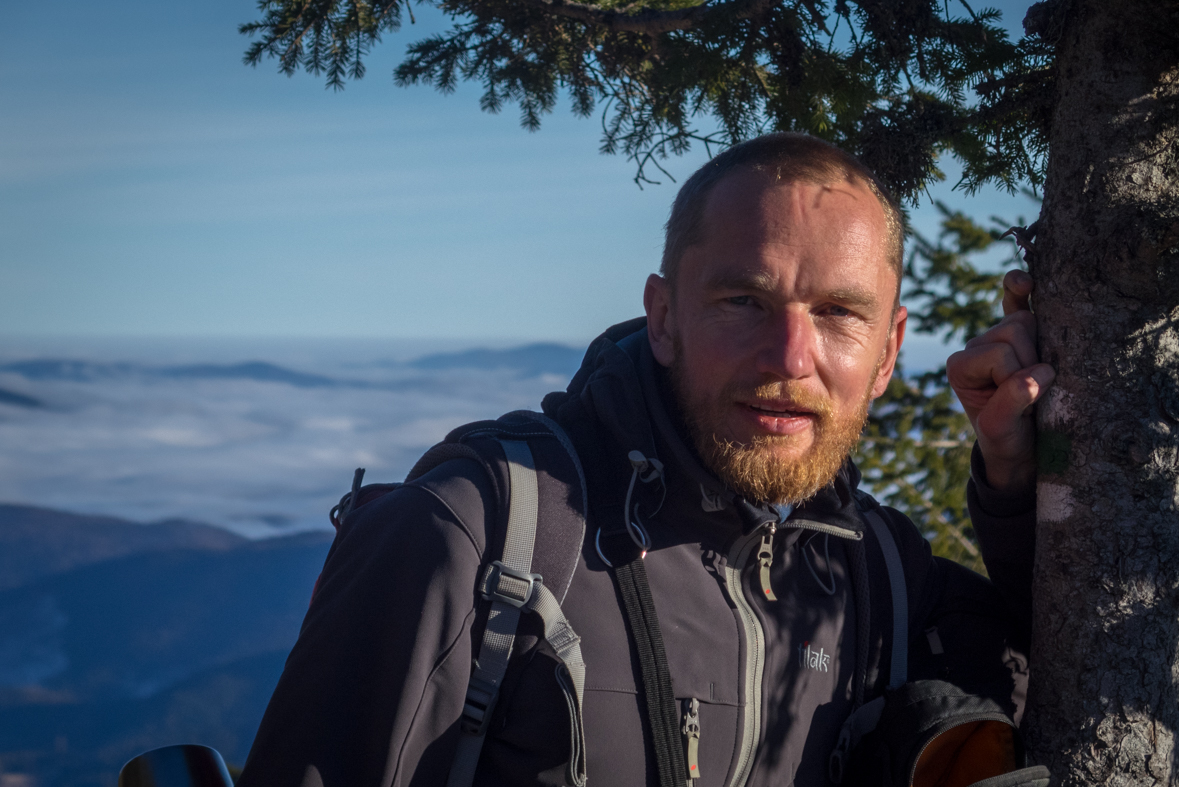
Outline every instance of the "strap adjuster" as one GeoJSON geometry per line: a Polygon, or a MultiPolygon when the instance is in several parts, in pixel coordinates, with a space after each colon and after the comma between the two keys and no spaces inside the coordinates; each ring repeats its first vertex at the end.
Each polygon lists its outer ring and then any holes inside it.
{"type": "Polygon", "coordinates": [[[496,685],[479,677],[473,673],[467,688],[463,710],[460,719],[460,728],[465,734],[482,736],[485,732],[498,697],[499,689],[496,685]]]}
{"type": "Polygon", "coordinates": [[[497,560],[492,562],[488,566],[481,584],[481,594],[484,599],[501,602],[517,608],[522,608],[528,604],[535,594],[536,587],[543,583],[542,575],[518,571],[497,560]]]}

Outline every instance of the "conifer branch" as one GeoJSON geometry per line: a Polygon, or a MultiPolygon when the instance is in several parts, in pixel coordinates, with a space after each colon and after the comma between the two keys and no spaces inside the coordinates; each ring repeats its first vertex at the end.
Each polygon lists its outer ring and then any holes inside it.
{"type": "Polygon", "coordinates": [[[550,14],[578,20],[605,28],[613,32],[629,32],[655,35],[692,28],[707,15],[712,13],[725,14],[728,18],[743,19],[758,16],[774,5],[773,0],[736,0],[715,4],[708,0],[698,5],[687,8],[670,10],[659,10],[649,9],[633,13],[624,10],[606,9],[597,6],[570,0],[520,0],[523,4],[541,9],[550,14]]]}

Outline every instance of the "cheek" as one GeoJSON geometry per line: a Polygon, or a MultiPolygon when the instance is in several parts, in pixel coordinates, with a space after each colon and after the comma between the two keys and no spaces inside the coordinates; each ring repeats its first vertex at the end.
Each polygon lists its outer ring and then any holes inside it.
{"type": "Polygon", "coordinates": [[[682,392],[694,406],[710,408],[715,407],[719,399],[723,398],[724,391],[733,384],[734,378],[738,375],[741,365],[733,363],[733,355],[725,352],[723,346],[702,345],[684,345],[679,366],[681,380],[682,392]]]}
{"type": "Polygon", "coordinates": [[[873,382],[873,372],[881,355],[877,350],[854,338],[845,336],[828,336],[819,342],[819,367],[824,370],[828,389],[834,397],[858,406],[859,402],[873,382]]]}
{"type": "Polygon", "coordinates": [[[678,349],[682,354],[685,367],[695,370],[715,370],[724,365],[726,359],[733,358],[740,343],[740,338],[732,331],[726,331],[722,327],[703,320],[698,320],[682,327],[678,349]]]}

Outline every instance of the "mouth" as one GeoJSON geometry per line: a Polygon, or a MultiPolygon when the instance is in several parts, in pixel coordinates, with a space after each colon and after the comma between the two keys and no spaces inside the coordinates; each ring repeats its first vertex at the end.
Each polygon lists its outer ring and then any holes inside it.
{"type": "Polygon", "coordinates": [[[755,414],[763,417],[780,418],[803,418],[815,416],[814,411],[799,406],[789,402],[748,402],[744,405],[755,414]]]}
{"type": "Polygon", "coordinates": [[[749,421],[753,435],[801,436],[810,433],[817,428],[821,416],[814,409],[787,399],[758,399],[739,403],[749,421]]]}

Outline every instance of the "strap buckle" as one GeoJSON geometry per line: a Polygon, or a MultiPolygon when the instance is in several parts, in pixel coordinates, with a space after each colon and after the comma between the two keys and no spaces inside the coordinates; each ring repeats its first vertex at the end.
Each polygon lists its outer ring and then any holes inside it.
{"type": "Polygon", "coordinates": [[[499,691],[498,686],[477,676],[472,674],[468,685],[463,709],[460,719],[460,728],[466,734],[480,736],[484,735],[497,699],[499,691]]]}
{"type": "Polygon", "coordinates": [[[515,570],[498,560],[490,563],[485,573],[480,593],[484,599],[501,602],[517,608],[524,608],[535,595],[536,587],[544,581],[541,575],[515,570]]]}

